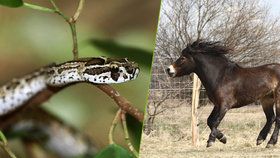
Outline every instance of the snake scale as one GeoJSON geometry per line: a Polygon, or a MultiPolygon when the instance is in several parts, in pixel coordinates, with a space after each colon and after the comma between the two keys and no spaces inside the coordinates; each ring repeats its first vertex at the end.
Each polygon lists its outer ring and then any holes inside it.
{"type": "Polygon", "coordinates": [[[137,77],[140,71],[138,65],[134,62],[129,61],[127,58],[119,58],[119,59],[100,57],[95,57],[93,58],[82,58],[78,60],[69,61],[61,64],[52,64],[48,66],[43,67],[31,73],[20,78],[14,79],[10,82],[0,87],[0,116],[4,115],[11,112],[20,107],[34,96],[43,90],[49,87],[58,87],[67,85],[73,83],[81,82],[85,82],[97,84],[105,84],[120,83],[128,81],[133,80],[137,77]]]}

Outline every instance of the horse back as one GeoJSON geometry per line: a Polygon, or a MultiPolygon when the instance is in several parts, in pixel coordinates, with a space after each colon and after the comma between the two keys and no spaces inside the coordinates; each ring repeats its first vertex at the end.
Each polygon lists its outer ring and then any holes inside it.
{"type": "Polygon", "coordinates": [[[280,84],[280,64],[269,64],[256,67],[246,68],[238,67],[232,68],[224,73],[218,89],[218,94],[219,98],[224,98],[220,101],[225,103],[223,104],[231,104],[232,108],[243,106],[251,103],[269,94],[275,90],[280,84]]]}

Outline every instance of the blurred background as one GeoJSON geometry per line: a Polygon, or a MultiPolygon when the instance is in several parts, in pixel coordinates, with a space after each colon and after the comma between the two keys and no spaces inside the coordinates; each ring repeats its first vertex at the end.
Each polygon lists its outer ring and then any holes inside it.
{"type": "MultiPolygon", "coordinates": [[[[86,2],[84,9],[77,23],[77,30],[78,36],[80,57],[104,56],[117,57],[126,57],[139,63],[140,64],[141,72],[137,80],[130,82],[113,86],[126,98],[143,111],[146,103],[150,79],[150,69],[155,41],[156,30],[160,5],[160,0],[101,0],[91,0],[86,2]]],[[[68,25],[59,15],[41,12],[21,7],[14,9],[0,6],[0,85],[4,84],[13,78],[26,74],[40,67],[53,62],[59,63],[72,59],[72,39],[70,30],[68,25]]],[[[118,108],[114,102],[105,94],[93,86],[86,84],[79,84],[74,86],[70,87],[55,95],[47,102],[43,104],[43,107],[66,122],[90,135],[100,149],[108,144],[108,134],[111,123],[118,108]]],[[[60,0],[56,2],[58,6],[67,16],[72,16],[78,5],[78,0],[60,0]]],[[[25,0],[28,2],[51,8],[49,2],[45,0],[25,0]]],[[[115,136],[120,136],[115,140],[123,145],[124,141],[122,133],[119,127],[115,136]]],[[[14,149],[17,154],[22,152],[19,148],[14,149]]],[[[21,145],[15,141],[16,147],[21,145]]]]}

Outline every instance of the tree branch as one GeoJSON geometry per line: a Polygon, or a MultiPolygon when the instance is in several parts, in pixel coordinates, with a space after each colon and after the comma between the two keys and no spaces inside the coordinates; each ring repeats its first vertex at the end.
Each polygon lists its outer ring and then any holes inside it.
{"type": "Polygon", "coordinates": [[[80,0],[79,3],[79,5],[74,15],[70,18],[70,22],[75,23],[79,17],[80,14],[84,6],[85,0],[80,0]]]}
{"type": "Polygon", "coordinates": [[[143,122],[144,116],[145,115],[136,108],[137,107],[132,106],[132,104],[125,98],[120,95],[114,88],[109,85],[96,85],[96,87],[103,91],[105,93],[113,99],[118,105],[121,109],[129,114],[135,118],[140,122],[143,122]]]}
{"type": "Polygon", "coordinates": [[[54,0],[49,0],[53,6],[55,10],[55,14],[56,13],[61,16],[62,16],[65,21],[69,24],[71,31],[73,43],[73,47],[72,52],[74,57],[74,61],[75,60],[79,58],[78,53],[78,46],[77,35],[76,26],[76,22],[83,8],[85,0],[80,0],[78,8],[75,13],[71,18],[69,18],[63,14],[55,3],[54,0]]]}
{"type": "MultiPolygon", "coordinates": [[[[75,85],[73,84],[61,87],[49,87],[39,93],[31,99],[20,108],[19,108],[11,113],[1,116],[0,117],[1,122],[0,123],[0,129],[3,129],[11,124],[17,120],[23,110],[28,107],[36,106],[40,105],[45,102],[49,99],[54,95],[64,89],[70,86],[75,85]]],[[[92,84],[94,85],[105,93],[109,96],[115,101],[119,108],[126,112],[135,118],[140,122],[143,122],[144,116],[142,112],[141,112],[135,107],[125,98],[119,94],[119,92],[109,85],[98,85],[92,84]]]]}

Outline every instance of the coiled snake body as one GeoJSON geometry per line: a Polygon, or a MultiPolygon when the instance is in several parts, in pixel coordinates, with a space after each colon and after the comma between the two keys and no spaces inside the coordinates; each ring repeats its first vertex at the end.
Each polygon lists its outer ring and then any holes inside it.
{"type": "MultiPolygon", "coordinates": [[[[87,82],[97,84],[103,84],[120,83],[133,80],[137,77],[140,71],[136,63],[128,61],[126,58],[120,59],[116,59],[100,57],[93,58],[88,58],[70,61],[60,64],[53,64],[44,67],[20,78],[14,79],[10,82],[0,87],[0,116],[7,114],[22,106],[38,93],[49,87],[59,87],[78,82],[87,82]]],[[[64,124],[55,117],[49,114],[42,109],[36,107],[33,111],[31,107],[27,111],[22,113],[22,117],[13,124],[11,124],[8,128],[4,129],[4,133],[8,136],[14,133],[29,133],[28,135],[24,135],[22,139],[29,140],[35,140],[44,147],[62,157],[74,157],[87,154],[94,155],[97,151],[94,145],[89,142],[86,136],[79,132],[75,132],[72,128],[64,124]]]]}
{"type": "Polygon", "coordinates": [[[60,120],[60,119],[43,109],[38,107],[34,107],[22,112],[21,117],[12,124],[3,130],[6,137],[10,139],[19,138],[23,140],[23,142],[33,142],[39,145],[46,151],[57,156],[62,158],[85,157],[94,157],[98,151],[98,149],[96,145],[96,141],[92,140],[85,134],[60,120]]]}
{"type": "Polygon", "coordinates": [[[86,58],[73,61],[69,61],[61,64],[51,64],[21,78],[15,79],[0,88],[0,116],[8,113],[16,109],[25,103],[34,96],[41,91],[45,89],[49,86],[58,87],[77,82],[86,82],[98,84],[103,84],[120,83],[135,79],[138,75],[140,71],[136,63],[128,61],[126,58],[118,59],[107,58],[101,57],[97,57],[93,58],[86,58]]]}

